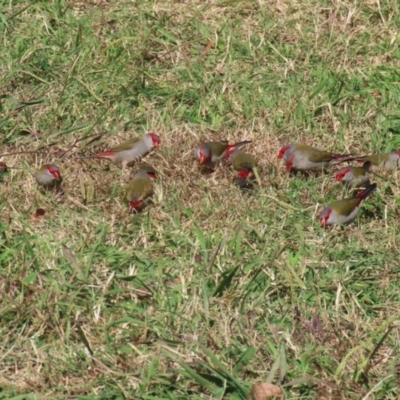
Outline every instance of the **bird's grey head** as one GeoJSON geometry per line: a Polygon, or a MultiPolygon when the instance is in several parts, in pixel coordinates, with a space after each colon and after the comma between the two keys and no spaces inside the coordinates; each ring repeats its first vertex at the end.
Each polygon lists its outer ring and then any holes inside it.
{"type": "Polygon", "coordinates": [[[195,151],[195,157],[199,160],[200,164],[202,164],[208,160],[211,156],[211,151],[210,147],[204,144],[198,146],[195,151]]]}

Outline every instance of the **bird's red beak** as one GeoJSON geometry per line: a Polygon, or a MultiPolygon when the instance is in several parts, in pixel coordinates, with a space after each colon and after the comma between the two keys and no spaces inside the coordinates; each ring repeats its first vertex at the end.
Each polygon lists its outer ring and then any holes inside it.
{"type": "Polygon", "coordinates": [[[159,148],[160,144],[160,139],[156,134],[152,133],[150,135],[152,139],[153,145],[155,148],[159,148]]]}
{"type": "Polygon", "coordinates": [[[332,212],[331,208],[330,210],[327,211],[324,216],[320,216],[319,219],[320,223],[322,227],[326,227],[327,226],[327,222],[332,212]]]}
{"type": "Polygon", "coordinates": [[[51,170],[53,171],[50,171],[52,175],[53,175],[55,179],[59,180],[60,179],[60,175],[59,171],[51,170]]]}
{"type": "Polygon", "coordinates": [[[338,181],[342,181],[345,176],[349,171],[350,173],[350,170],[346,170],[336,174],[335,181],[340,182],[338,181]]]}
{"type": "Polygon", "coordinates": [[[283,158],[285,153],[286,153],[286,151],[290,149],[290,146],[286,146],[282,148],[281,148],[279,152],[277,157],[278,159],[282,159],[283,158]]]}
{"type": "Polygon", "coordinates": [[[286,167],[287,171],[291,171],[292,169],[294,158],[294,154],[288,161],[286,164],[286,167]]]}

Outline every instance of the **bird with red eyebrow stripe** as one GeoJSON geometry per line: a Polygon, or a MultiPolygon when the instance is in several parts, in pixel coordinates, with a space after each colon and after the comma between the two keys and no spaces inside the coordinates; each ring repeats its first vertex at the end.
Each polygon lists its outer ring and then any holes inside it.
{"type": "Polygon", "coordinates": [[[361,167],[356,167],[352,166],[346,167],[341,169],[335,173],[335,179],[337,182],[341,182],[348,187],[357,187],[368,186],[370,183],[370,176],[369,172],[372,165],[370,161],[366,161],[361,167]]]}
{"type": "Polygon", "coordinates": [[[149,133],[141,137],[133,138],[103,153],[96,154],[92,156],[82,157],[80,159],[89,159],[93,158],[100,159],[106,159],[110,161],[114,164],[122,168],[129,167],[149,153],[155,148],[159,148],[161,140],[159,136],[154,133],[149,133]]]}
{"type": "Polygon", "coordinates": [[[324,208],[324,209],[320,214],[318,218],[322,226],[332,225],[339,224],[348,224],[352,222],[356,218],[362,204],[367,197],[368,197],[376,190],[377,186],[376,184],[372,184],[365,189],[354,196],[350,198],[339,200],[335,202],[324,208]]]}
{"type": "Polygon", "coordinates": [[[38,185],[45,189],[49,190],[58,188],[62,184],[62,179],[59,168],[54,164],[46,164],[41,166],[41,168],[34,174],[36,181],[38,185]]]}
{"type": "Polygon", "coordinates": [[[295,172],[299,171],[303,172],[308,171],[322,171],[327,168],[345,161],[351,161],[355,158],[349,155],[336,154],[314,148],[310,146],[302,144],[297,144],[293,143],[281,148],[278,154],[278,159],[282,159],[285,161],[287,170],[295,172]]]}
{"type": "Polygon", "coordinates": [[[241,149],[247,144],[251,143],[251,141],[242,141],[234,144],[230,144],[226,141],[222,141],[220,142],[207,142],[200,145],[195,149],[195,158],[198,159],[199,163],[206,166],[210,167],[214,167],[218,163],[225,159],[226,161],[230,155],[237,149],[241,149]]]}
{"type": "Polygon", "coordinates": [[[361,162],[369,161],[374,166],[384,166],[384,168],[388,170],[392,169],[400,163],[400,151],[392,151],[388,153],[373,154],[373,155],[358,157],[353,160],[361,162]]]}
{"type": "Polygon", "coordinates": [[[138,169],[134,175],[132,180],[127,187],[126,198],[128,201],[130,209],[130,212],[136,213],[141,211],[145,207],[148,202],[150,198],[154,193],[154,189],[152,180],[149,174],[146,170],[138,169]]]}
{"type": "Polygon", "coordinates": [[[233,169],[237,172],[237,183],[240,188],[244,188],[249,185],[248,179],[254,175],[254,169],[256,169],[257,164],[255,158],[251,155],[240,150],[236,149],[229,155],[229,161],[232,165],[233,169]]]}

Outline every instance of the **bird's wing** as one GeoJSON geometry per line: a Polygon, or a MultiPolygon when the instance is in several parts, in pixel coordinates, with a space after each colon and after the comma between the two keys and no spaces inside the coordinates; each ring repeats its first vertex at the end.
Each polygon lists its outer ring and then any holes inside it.
{"type": "Polygon", "coordinates": [[[310,151],[309,157],[309,161],[317,163],[320,162],[327,162],[331,161],[333,157],[331,153],[326,152],[317,150],[313,150],[315,151],[310,151]]]}
{"type": "Polygon", "coordinates": [[[347,198],[349,199],[345,199],[337,201],[334,208],[338,210],[341,215],[348,216],[353,212],[360,202],[361,199],[357,198],[347,198]]]}
{"type": "Polygon", "coordinates": [[[149,197],[153,194],[153,186],[151,181],[150,178],[136,178],[135,180],[130,183],[128,190],[128,201],[136,201],[143,200],[149,197]]]}
{"type": "Polygon", "coordinates": [[[245,153],[241,153],[235,160],[234,169],[237,170],[252,170],[256,165],[256,161],[252,155],[245,153]]]}
{"type": "Polygon", "coordinates": [[[209,143],[205,143],[211,150],[213,154],[213,155],[218,157],[222,155],[225,151],[228,145],[228,143],[222,142],[207,142],[209,143]]]}
{"type": "Polygon", "coordinates": [[[133,138],[110,149],[112,151],[118,152],[119,151],[128,150],[134,146],[137,143],[142,139],[139,137],[135,138],[133,138]]]}
{"type": "Polygon", "coordinates": [[[143,186],[142,195],[142,199],[145,199],[153,195],[154,191],[153,188],[153,184],[150,179],[150,178],[146,179],[143,179],[143,186]]]}

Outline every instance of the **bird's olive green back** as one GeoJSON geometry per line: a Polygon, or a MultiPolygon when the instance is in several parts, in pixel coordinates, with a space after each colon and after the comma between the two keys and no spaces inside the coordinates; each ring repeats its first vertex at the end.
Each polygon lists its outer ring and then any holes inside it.
{"type": "Polygon", "coordinates": [[[213,155],[218,157],[222,155],[226,149],[228,144],[227,142],[209,142],[204,144],[210,148],[213,155]]]}
{"type": "Polygon", "coordinates": [[[141,200],[145,199],[153,194],[153,186],[152,181],[148,178],[136,178],[128,185],[127,192],[127,198],[128,202],[141,200]]]}
{"type": "Polygon", "coordinates": [[[366,168],[362,167],[353,167],[353,174],[355,178],[357,178],[366,174],[369,171],[366,168]]]}
{"type": "Polygon", "coordinates": [[[354,210],[357,206],[361,200],[360,198],[356,197],[357,198],[352,198],[344,199],[337,201],[331,204],[331,206],[338,214],[346,216],[350,215],[354,210]]]}
{"type": "Polygon", "coordinates": [[[315,163],[322,162],[328,162],[332,160],[332,154],[324,151],[322,151],[315,149],[310,149],[309,152],[309,160],[312,162],[317,162],[315,163]]]}
{"type": "Polygon", "coordinates": [[[121,151],[128,150],[133,147],[136,143],[140,141],[142,139],[139,137],[135,138],[133,138],[112,148],[111,151],[115,151],[116,152],[121,151]]]}
{"type": "Polygon", "coordinates": [[[253,156],[250,155],[250,154],[239,151],[237,151],[237,153],[233,160],[232,167],[233,165],[234,170],[238,171],[245,170],[252,170],[256,165],[256,161],[253,156]]]}

